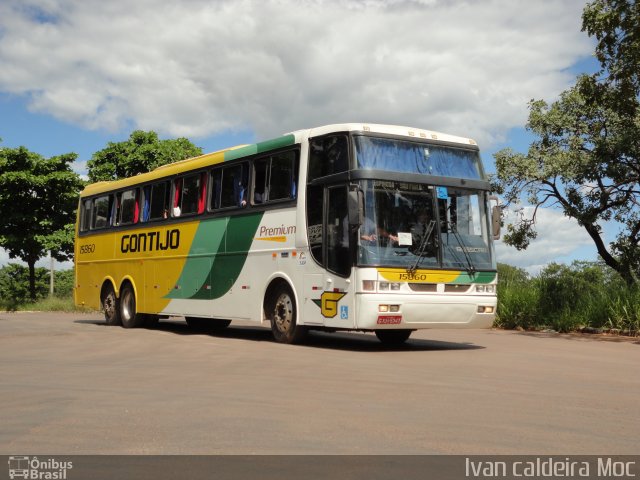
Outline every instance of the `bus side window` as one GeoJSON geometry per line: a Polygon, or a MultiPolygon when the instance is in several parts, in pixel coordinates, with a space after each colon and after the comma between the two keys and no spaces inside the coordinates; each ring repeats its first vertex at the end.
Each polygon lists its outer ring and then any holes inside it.
{"type": "Polygon", "coordinates": [[[94,199],[92,207],[92,222],[91,229],[101,229],[109,226],[112,202],[113,195],[105,195],[94,199]]]}
{"type": "Polygon", "coordinates": [[[149,216],[150,220],[168,219],[170,191],[170,182],[164,181],[159,183],[153,184],[150,188],[150,211],[149,216]]]}
{"type": "Polygon", "coordinates": [[[198,214],[204,213],[206,204],[207,192],[207,180],[208,176],[206,172],[202,172],[200,175],[200,185],[198,203],[198,214]]]}
{"type": "Polygon", "coordinates": [[[209,209],[214,210],[219,209],[221,205],[221,191],[222,173],[222,169],[218,168],[211,172],[210,186],[210,190],[209,209]]]}
{"type": "Polygon", "coordinates": [[[297,174],[296,164],[295,160],[296,152],[292,151],[288,151],[271,157],[271,163],[269,173],[269,200],[282,200],[295,198],[295,182],[297,174]]]}
{"type": "Polygon", "coordinates": [[[310,149],[309,158],[308,181],[321,177],[349,170],[349,144],[347,136],[343,135],[330,135],[328,136],[310,139],[309,147],[310,149]]]}
{"type": "Polygon", "coordinates": [[[118,195],[119,204],[119,215],[117,218],[117,225],[124,225],[136,223],[139,219],[138,189],[132,189],[123,192],[118,195]]]}
{"type": "Polygon", "coordinates": [[[91,223],[92,204],[92,200],[89,199],[82,202],[81,215],[81,220],[80,231],[84,232],[89,230],[91,223]]]}
{"type": "Polygon", "coordinates": [[[220,208],[237,207],[242,207],[246,206],[246,201],[248,177],[248,173],[247,164],[243,164],[222,168],[221,197],[220,208]]]}
{"type": "Polygon", "coordinates": [[[178,177],[174,182],[174,194],[172,206],[172,217],[179,217],[181,214],[181,209],[180,204],[181,200],[183,179],[178,177]]]}
{"type": "Polygon", "coordinates": [[[113,202],[111,202],[109,218],[110,218],[109,223],[114,226],[118,226],[120,221],[121,193],[115,193],[113,202]]]}
{"type": "Polygon", "coordinates": [[[180,203],[181,215],[189,215],[198,213],[199,209],[199,204],[201,196],[200,187],[201,189],[201,175],[199,174],[185,176],[182,182],[182,193],[180,203]]]}
{"type": "Polygon", "coordinates": [[[297,166],[297,151],[288,151],[266,158],[256,160],[254,164],[254,179],[253,204],[261,204],[266,202],[291,199],[295,198],[296,194],[297,166]]]}
{"type": "Polygon", "coordinates": [[[254,163],[254,179],[253,202],[255,204],[261,204],[267,201],[268,190],[267,183],[267,176],[269,161],[269,157],[264,159],[256,160],[254,163]]]}
{"type": "Polygon", "coordinates": [[[149,221],[150,217],[150,212],[151,190],[151,186],[147,185],[142,190],[142,207],[141,222],[145,222],[149,221]]]}

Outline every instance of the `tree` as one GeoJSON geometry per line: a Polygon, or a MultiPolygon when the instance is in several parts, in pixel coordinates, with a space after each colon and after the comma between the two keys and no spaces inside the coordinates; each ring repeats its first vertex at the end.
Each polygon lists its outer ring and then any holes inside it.
{"type": "Polygon", "coordinates": [[[605,263],[619,273],[628,285],[637,284],[640,273],[640,6],[631,0],[597,0],[585,5],[582,30],[596,39],[595,55],[601,67],[596,74],[579,76],[574,86],[561,94],[559,99],[550,105],[541,100],[531,100],[527,127],[537,138],[530,146],[527,154],[516,153],[507,148],[495,154],[497,172],[493,180],[495,191],[504,195],[507,203],[515,203],[524,196],[535,207],[531,217],[522,216],[516,223],[508,226],[504,242],[523,250],[535,236],[535,221],[538,208],[545,206],[559,207],[566,216],[573,218],[588,233],[605,263]],[[616,240],[608,245],[604,242],[602,224],[611,220],[615,220],[620,227],[616,240]]]}
{"type": "Polygon", "coordinates": [[[78,194],[84,183],[69,165],[78,157],[73,153],[57,156],[47,159],[22,147],[18,148],[0,148],[0,229],[0,247],[6,249],[11,258],[19,258],[28,264],[29,272],[29,292],[32,300],[36,300],[36,281],[35,264],[49,249],[53,257],[59,261],[69,260],[73,253],[73,227],[78,200],[78,194]]]}
{"type": "Polygon", "coordinates": [[[201,148],[195,146],[186,138],[159,140],[158,136],[154,131],[145,132],[137,129],[130,136],[128,140],[120,142],[110,142],[106,148],[95,153],[88,163],[88,175],[91,182],[123,178],[147,172],[159,166],[203,154],[201,148]]]}

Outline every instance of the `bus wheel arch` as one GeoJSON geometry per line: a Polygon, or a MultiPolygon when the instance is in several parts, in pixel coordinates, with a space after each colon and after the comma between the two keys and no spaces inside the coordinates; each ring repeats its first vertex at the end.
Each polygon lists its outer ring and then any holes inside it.
{"type": "Polygon", "coordinates": [[[120,287],[119,308],[119,312],[122,325],[125,328],[138,328],[144,326],[145,322],[145,316],[137,311],[137,298],[135,289],[132,282],[128,279],[123,281],[120,287]]]}
{"type": "Polygon", "coordinates": [[[270,283],[265,292],[263,306],[264,317],[269,320],[274,338],[277,342],[294,344],[300,342],[307,336],[308,328],[298,324],[298,311],[297,302],[294,291],[289,282],[281,278],[276,278],[270,283]]]}
{"type": "Polygon", "coordinates": [[[101,308],[103,309],[105,317],[106,324],[112,326],[122,325],[120,314],[120,306],[118,297],[113,283],[111,279],[104,280],[101,288],[100,299],[101,308]]]}

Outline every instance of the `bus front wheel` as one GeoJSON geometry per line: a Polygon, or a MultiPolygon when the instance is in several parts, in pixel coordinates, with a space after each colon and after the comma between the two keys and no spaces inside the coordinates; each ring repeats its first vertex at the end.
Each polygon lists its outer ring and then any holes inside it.
{"type": "Polygon", "coordinates": [[[102,307],[104,312],[106,324],[112,326],[121,325],[120,310],[119,302],[113,287],[109,284],[103,291],[102,299],[102,307]]]}
{"type": "Polygon", "coordinates": [[[402,345],[410,336],[413,330],[405,329],[398,330],[376,330],[375,333],[377,337],[383,345],[393,346],[402,345]]]}
{"type": "Polygon", "coordinates": [[[283,284],[275,288],[271,297],[267,302],[265,307],[267,318],[269,318],[273,335],[276,341],[283,343],[287,343],[292,344],[301,342],[306,336],[307,332],[307,328],[297,324],[297,309],[295,299],[289,287],[283,284]]]}
{"type": "Polygon", "coordinates": [[[120,315],[123,327],[128,328],[137,328],[143,326],[145,322],[144,315],[137,313],[136,308],[136,300],[134,291],[132,286],[128,284],[121,288],[120,302],[119,300],[120,308],[120,315]]]}

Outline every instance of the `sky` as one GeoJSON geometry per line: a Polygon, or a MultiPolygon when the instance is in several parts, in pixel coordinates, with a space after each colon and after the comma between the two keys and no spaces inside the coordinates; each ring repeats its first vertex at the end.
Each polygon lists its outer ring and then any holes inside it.
{"type": "MultiPolygon", "coordinates": [[[[134,129],[155,130],[163,138],[186,137],[207,152],[237,144],[255,142],[303,128],[345,122],[400,124],[474,138],[480,146],[487,171],[494,172],[493,153],[505,146],[524,153],[532,139],[525,130],[529,99],[553,100],[575,82],[576,74],[594,71],[593,41],[580,31],[583,0],[149,0],[0,0],[0,147],[24,146],[47,157],[70,152],[78,153],[75,171],[86,174],[86,161],[110,142],[123,141],[134,129]]],[[[547,263],[596,258],[595,249],[583,229],[555,209],[540,210],[537,225],[539,235],[525,252],[497,243],[498,262],[508,263],[535,273],[547,263]]],[[[8,261],[6,252],[0,250],[0,265],[8,261]]]]}

